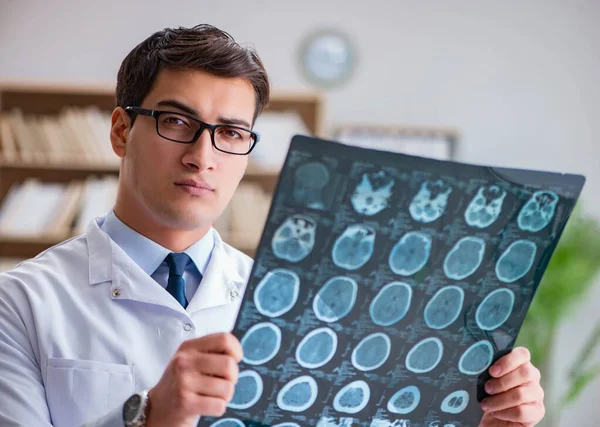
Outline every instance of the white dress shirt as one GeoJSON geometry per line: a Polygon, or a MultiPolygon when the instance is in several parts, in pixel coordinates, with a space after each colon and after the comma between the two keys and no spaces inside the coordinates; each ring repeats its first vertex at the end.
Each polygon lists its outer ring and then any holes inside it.
{"type": "MultiPolygon", "coordinates": [[[[158,267],[162,261],[158,249],[152,263],[128,246],[140,236],[117,244],[106,232],[120,226],[110,214],[92,222],[84,235],[66,241],[21,264],[11,271],[0,274],[0,427],[65,427],[82,426],[122,427],[122,405],[132,393],[153,387],[160,379],[169,361],[183,341],[212,333],[232,330],[253,261],[244,254],[223,242],[216,231],[212,230],[213,248],[203,266],[202,250],[189,252],[203,278],[185,310],[165,289],[160,268],[154,273],[158,282],[149,275],[155,263],[158,267]]],[[[124,234],[111,232],[119,240],[124,234]]]]}

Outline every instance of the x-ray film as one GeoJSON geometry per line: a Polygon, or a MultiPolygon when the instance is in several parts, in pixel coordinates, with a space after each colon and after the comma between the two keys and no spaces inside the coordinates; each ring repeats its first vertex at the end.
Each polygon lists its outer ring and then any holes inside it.
{"type": "Polygon", "coordinates": [[[280,178],[234,330],[243,345],[244,355],[234,395],[223,418],[202,418],[199,425],[217,427],[254,426],[293,426],[450,427],[477,426],[483,414],[479,405],[490,365],[513,348],[517,335],[544,272],[584,184],[583,176],[471,165],[352,147],[329,141],[299,136],[293,138],[280,178]]]}

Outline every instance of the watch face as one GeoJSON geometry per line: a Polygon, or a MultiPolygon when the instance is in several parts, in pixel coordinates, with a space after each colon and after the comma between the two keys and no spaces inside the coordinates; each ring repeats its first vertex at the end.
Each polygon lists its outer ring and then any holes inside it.
{"type": "Polygon", "coordinates": [[[123,420],[126,422],[130,422],[134,420],[137,416],[139,412],[142,400],[140,395],[132,395],[125,403],[123,409],[123,420]]]}
{"type": "Polygon", "coordinates": [[[312,83],[321,87],[333,87],[347,80],[354,68],[355,62],[355,53],[352,45],[349,39],[341,33],[331,30],[316,33],[310,36],[305,42],[302,47],[300,55],[301,68],[305,76],[312,83]]]}

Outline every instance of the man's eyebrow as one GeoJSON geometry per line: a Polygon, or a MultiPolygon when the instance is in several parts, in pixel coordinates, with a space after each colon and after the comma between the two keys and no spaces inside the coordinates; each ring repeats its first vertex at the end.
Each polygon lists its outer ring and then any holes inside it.
{"type": "Polygon", "coordinates": [[[218,123],[221,124],[231,125],[245,127],[246,129],[250,129],[251,125],[246,121],[242,119],[219,117],[218,119],[218,123]]]}
{"type": "MultiPolygon", "coordinates": [[[[171,107],[177,109],[186,113],[193,116],[198,117],[198,112],[192,108],[176,100],[169,99],[163,100],[157,103],[158,106],[171,107]]],[[[250,130],[251,126],[246,120],[222,116],[218,118],[218,124],[232,125],[244,127],[250,130]]]]}
{"type": "Polygon", "coordinates": [[[158,102],[157,105],[159,106],[163,106],[172,107],[180,110],[190,115],[197,116],[199,116],[198,115],[197,111],[190,107],[176,100],[168,99],[167,100],[163,100],[158,102]]]}

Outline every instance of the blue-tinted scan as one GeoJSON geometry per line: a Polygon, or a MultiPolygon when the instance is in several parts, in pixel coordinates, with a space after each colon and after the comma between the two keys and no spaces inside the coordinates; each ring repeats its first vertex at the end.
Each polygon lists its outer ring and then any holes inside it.
{"type": "Polygon", "coordinates": [[[371,303],[369,309],[370,317],[374,324],[381,326],[390,326],[402,320],[406,315],[411,305],[412,293],[412,288],[407,284],[402,282],[394,281],[384,286],[377,294],[371,303]]]}
{"type": "Polygon", "coordinates": [[[370,389],[368,384],[362,380],[358,380],[344,386],[336,395],[333,401],[333,407],[336,411],[344,413],[355,414],[365,408],[369,401],[370,397],[370,389]]]}
{"type": "Polygon", "coordinates": [[[491,364],[493,359],[494,351],[489,341],[482,340],[469,347],[462,355],[459,362],[459,369],[463,374],[470,375],[477,375],[485,371],[491,364]]]}
{"type": "Polygon", "coordinates": [[[443,329],[452,324],[458,317],[462,310],[464,298],[464,292],[459,286],[451,285],[440,289],[430,300],[426,306],[424,312],[424,318],[426,325],[430,328],[438,330],[443,329]]]}
{"type": "Polygon", "coordinates": [[[440,218],[444,213],[447,207],[449,197],[453,189],[440,179],[433,182],[427,181],[422,184],[418,192],[410,204],[409,211],[414,220],[424,223],[430,223],[440,218]]]}
{"type": "Polygon", "coordinates": [[[278,317],[286,313],[293,307],[297,300],[300,286],[300,280],[297,274],[287,269],[278,268],[268,272],[258,285],[254,293],[254,302],[258,311],[263,315],[269,317],[278,317]]]}
{"type": "Polygon", "coordinates": [[[459,390],[449,394],[444,400],[441,405],[441,410],[446,413],[456,414],[460,413],[465,410],[468,405],[469,401],[469,393],[464,390],[459,390]]]}
{"type": "Polygon", "coordinates": [[[269,322],[264,322],[255,325],[247,331],[241,341],[244,355],[243,358],[244,362],[253,365],[260,365],[265,363],[272,359],[277,353],[281,345],[281,331],[277,325],[269,322]]]}
{"type": "Polygon", "coordinates": [[[277,397],[277,406],[284,411],[293,412],[301,412],[305,411],[313,405],[318,395],[318,387],[316,381],[310,376],[306,375],[293,379],[282,387],[277,397]]]}
{"type": "Polygon", "coordinates": [[[456,280],[462,280],[473,274],[479,267],[483,259],[485,251],[485,242],[481,238],[469,236],[460,239],[449,252],[444,262],[444,272],[449,279],[456,280]]]}
{"type": "Polygon", "coordinates": [[[419,232],[407,232],[393,248],[389,257],[389,266],[394,273],[405,276],[410,276],[420,271],[425,265],[430,257],[432,245],[432,238],[427,234],[419,232]]]}
{"type": "Polygon", "coordinates": [[[430,371],[437,367],[441,360],[444,352],[443,345],[439,338],[431,337],[423,340],[416,344],[409,352],[406,358],[406,368],[413,373],[422,374],[430,371]]]}
{"type": "Polygon", "coordinates": [[[365,265],[372,255],[374,250],[374,245],[376,233],[371,227],[364,225],[350,225],[336,240],[332,250],[332,257],[334,264],[341,268],[349,270],[356,270],[365,265]]]}
{"type": "Polygon", "coordinates": [[[470,227],[487,228],[497,220],[501,214],[503,205],[507,192],[496,185],[481,187],[465,211],[465,221],[470,227]]]}
{"type": "Polygon", "coordinates": [[[335,322],[346,316],[352,309],[355,303],[357,294],[358,286],[355,280],[348,277],[341,276],[337,276],[328,280],[318,292],[315,296],[313,303],[313,310],[318,319],[325,322],[335,322]]]}
{"type": "Polygon", "coordinates": [[[376,369],[383,365],[389,357],[391,350],[391,342],[389,337],[384,333],[379,332],[370,335],[366,337],[357,345],[353,351],[351,359],[353,366],[360,371],[371,371],[376,369]]]}
{"type": "Polygon", "coordinates": [[[526,275],[533,265],[537,251],[536,244],[528,240],[518,240],[511,244],[500,257],[496,265],[496,274],[499,280],[506,283],[512,283],[520,279],[526,275]]]}
{"type": "Polygon", "coordinates": [[[512,290],[505,288],[501,288],[491,292],[482,302],[477,308],[476,317],[477,326],[481,329],[487,331],[492,331],[502,326],[512,313],[515,299],[514,293],[512,290]]]}
{"type": "Polygon", "coordinates": [[[389,204],[395,182],[383,171],[369,174],[364,173],[360,182],[356,187],[351,197],[351,201],[352,205],[357,212],[366,216],[372,216],[380,212],[389,206],[389,204]]]}
{"type": "Polygon", "coordinates": [[[245,427],[245,424],[241,421],[237,419],[231,418],[225,418],[227,419],[222,419],[217,421],[212,424],[211,423],[211,427],[245,427]]]}
{"type": "Polygon", "coordinates": [[[257,403],[263,392],[263,381],[259,374],[254,371],[249,370],[241,372],[238,376],[238,381],[235,387],[234,395],[228,406],[235,409],[246,409],[251,407],[257,403]]]}
{"type": "Polygon", "coordinates": [[[524,231],[537,232],[541,230],[547,226],[555,215],[556,207],[559,201],[559,198],[557,194],[551,191],[536,191],[529,201],[524,205],[518,216],[518,225],[520,229],[524,231]]]}
{"type": "Polygon", "coordinates": [[[420,403],[421,393],[418,387],[411,385],[403,388],[394,393],[387,403],[387,410],[392,413],[399,414],[408,414],[414,411],[420,403]]]}
{"type": "Polygon", "coordinates": [[[465,164],[366,149],[313,138],[296,136],[284,163],[239,309],[232,334],[241,341],[244,354],[239,367],[242,377],[236,386],[233,401],[222,417],[201,417],[197,427],[209,427],[224,419],[223,427],[265,427],[478,427],[483,414],[479,401],[488,397],[484,387],[490,365],[512,349],[538,286],[585,182],[581,176],[465,164]]]}
{"type": "Polygon", "coordinates": [[[336,333],[329,328],[324,327],[313,330],[304,337],[298,346],[296,352],[296,358],[298,363],[303,367],[309,369],[316,369],[328,363],[334,357],[337,347],[338,339],[336,333]]]}
{"type": "Polygon", "coordinates": [[[301,166],[296,170],[295,177],[295,184],[293,190],[293,195],[296,202],[313,209],[325,209],[322,191],[327,186],[330,181],[330,174],[328,168],[323,164],[319,162],[311,162],[301,166]]]}
{"type": "Polygon", "coordinates": [[[297,262],[305,258],[312,250],[314,246],[317,226],[315,221],[310,217],[299,215],[293,215],[285,220],[276,231],[273,237],[272,244],[272,249],[275,256],[281,259],[293,262],[297,262]]]}

